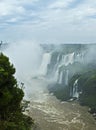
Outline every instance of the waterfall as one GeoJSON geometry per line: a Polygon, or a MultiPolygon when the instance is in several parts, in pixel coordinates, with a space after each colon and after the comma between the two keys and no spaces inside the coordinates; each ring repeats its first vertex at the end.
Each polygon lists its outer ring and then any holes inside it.
{"type": "Polygon", "coordinates": [[[65,81],[65,85],[68,85],[68,80],[69,74],[69,70],[66,70],[66,74],[65,81]]]}
{"type": "Polygon", "coordinates": [[[71,53],[64,56],[64,63],[66,67],[68,64],[72,64],[74,61],[74,53],[71,53]]]}
{"type": "Polygon", "coordinates": [[[64,63],[67,65],[71,63],[71,65],[74,61],[74,52],[67,55],[68,59],[67,57],[68,60],[64,63]]]}
{"type": "Polygon", "coordinates": [[[57,57],[57,65],[59,63],[60,57],[60,53],[57,57]]]}
{"type": "Polygon", "coordinates": [[[41,65],[39,71],[40,69],[39,73],[40,75],[44,75],[44,77],[47,73],[47,68],[50,63],[51,57],[51,53],[44,53],[41,65]]]}
{"type": "Polygon", "coordinates": [[[58,60],[60,59],[58,55],[57,60],[57,65],[56,63],[57,70],[55,72],[55,76],[56,78],[54,79],[58,79],[57,82],[61,84],[64,83],[65,85],[69,85],[68,84],[69,70],[67,69],[68,70],[64,69],[66,70],[62,69],[62,72],[61,70],[59,75],[58,73],[60,69],[60,67],[65,66],[66,66],[73,63],[74,61],[74,53],[69,53],[71,54],[63,55],[62,56],[62,57],[60,61],[58,60]],[[57,76],[58,76],[58,77],[57,78],[57,76]]]}
{"type": "Polygon", "coordinates": [[[60,84],[68,85],[68,80],[69,74],[69,70],[61,70],[59,73],[58,71],[56,72],[58,77],[57,82],[60,84]]]}
{"type": "Polygon", "coordinates": [[[84,62],[84,52],[80,52],[82,53],[75,54],[75,61],[80,62],[84,62]]]}
{"type": "Polygon", "coordinates": [[[47,52],[43,54],[43,56],[40,68],[39,74],[44,76],[48,76],[49,79],[54,81],[55,82],[56,82],[63,85],[68,85],[68,81],[70,76],[68,75],[70,74],[69,67],[71,67],[67,65],[71,64],[70,65],[74,63],[75,62],[80,62],[80,61],[82,58],[82,54],[73,52],[68,54],[69,53],[65,54],[60,52],[61,53],[47,52]]]}
{"type": "Polygon", "coordinates": [[[57,68],[54,74],[54,78],[53,78],[56,83],[58,81],[59,73],[57,68]]]}
{"type": "Polygon", "coordinates": [[[61,70],[62,65],[63,66],[66,66],[73,63],[74,61],[74,53],[72,53],[65,55],[60,55],[60,53],[57,57],[56,64],[55,63],[54,67],[52,71],[53,71],[54,79],[53,77],[54,81],[55,81],[59,83],[59,84],[63,84],[64,82],[64,85],[68,85],[68,84],[69,70],[67,69],[66,71],[66,68],[61,70]]]}
{"type": "Polygon", "coordinates": [[[78,88],[78,79],[76,79],[73,85],[72,96],[73,97],[79,98],[77,97],[79,97],[78,88]]]}
{"type": "Polygon", "coordinates": [[[62,84],[63,76],[63,71],[61,71],[59,75],[59,78],[58,83],[61,84],[62,84]]]}
{"type": "Polygon", "coordinates": [[[61,61],[60,62],[59,67],[64,65],[65,66],[66,66],[73,63],[74,61],[74,52],[66,55],[62,55],[61,61]]]}
{"type": "Polygon", "coordinates": [[[54,67],[54,73],[53,71],[54,75],[54,81],[57,82],[58,81],[59,73],[59,67],[58,67],[60,60],[60,53],[57,57],[57,59],[56,63],[54,67]]]}

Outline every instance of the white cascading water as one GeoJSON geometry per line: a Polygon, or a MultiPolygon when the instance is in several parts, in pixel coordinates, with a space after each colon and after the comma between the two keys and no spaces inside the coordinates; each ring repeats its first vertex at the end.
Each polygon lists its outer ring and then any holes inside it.
{"type": "Polygon", "coordinates": [[[69,70],[66,70],[66,74],[65,81],[65,85],[68,85],[69,74],[69,70]]]}
{"type": "Polygon", "coordinates": [[[41,65],[40,66],[39,72],[41,76],[42,74],[44,77],[47,73],[47,69],[49,63],[50,64],[51,57],[51,53],[45,53],[43,56],[41,65]]]}
{"type": "Polygon", "coordinates": [[[63,83],[64,80],[64,84],[67,85],[68,85],[68,80],[69,74],[69,70],[62,70],[59,75],[58,78],[58,83],[61,84],[63,83]],[[64,74],[65,74],[65,75],[64,76],[64,74]]]}
{"type": "MultiPolygon", "coordinates": [[[[66,82],[63,84],[68,85],[69,72],[68,68],[67,70],[62,69],[62,71],[60,71],[60,68],[63,66],[69,66],[67,65],[72,64],[77,61],[77,62],[81,62],[83,58],[83,54],[77,53],[79,54],[75,54],[75,52],[71,53],[65,55],[63,54],[60,59],[60,54],[58,54],[56,62],[56,64],[55,64],[53,69],[51,75],[49,74],[53,81],[58,82],[60,84],[62,84],[62,81],[66,82]],[[65,74],[64,72],[65,70],[65,74]],[[52,74],[52,78],[51,76],[52,74]]],[[[39,71],[40,75],[41,75],[45,76],[47,73],[48,69],[48,65],[49,63],[51,67],[52,62],[51,64],[52,53],[51,52],[49,53],[45,53],[43,56],[41,65],[39,70],[41,71],[39,71]]]]}
{"type": "Polygon", "coordinates": [[[56,66],[55,64],[54,71],[54,78],[53,79],[56,83],[58,81],[59,73],[59,67],[58,67],[60,60],[59,62],[60,58],[60,53],[57,57],[56,66]]]}
{"type": "Polygon", "coordinates": [[[59,72],[58,74],[58,69],[56,69],[53,80],[55,81],[53,82],[57,82],[58,80],[58,76],[59,72]]]}
{"type": "Polygon", "coordinates": [[[63,65],[66,66],[73,63],[74,61],[74,52],[66,55],[62,55],[62,59],[60,64],[59,67],[63,65]]]}
{"type": "Polygon", "coordinates": [[[82,52],[75,55],[75,61],[80,62],[82,62],[83,64],[84,60],[84,56],[85,54],[86,53],[82,52]]]}
{"type": "Polygon", "coordinates": [[[58,83],[61,84],[62,84],[63,76],[63,71],[61,71],[59,75],[58,83]]]}
{"type": "Polygon", "coordinates": [[[72,96],[73,97],[79,98],[77,97],[79,97],[78,88],[78,79],[76,79],[73,85],[72,96]]]}
{"type": "MultiPolygon", "coordinates": [[[[60,54],[57,58],[58,60],[57,61],[57,65],[56,63],[57,69],[55,72],[55,76],[56,78],[55,79],[61,79],[65,81],[65,85],[68,85],[68,79],[69,75],[68,77],[69,73],[69,70],[68,69],[64,71],[66,71],[66,75],[64,77],[66,78],[62,79],[61,76],[61,75],[64,76],[62,74],[58,74],[59,72],[60,67],[64,66],[68,66],[69,64],[73,64],[75,62],[83,62],[84,60],[83,56],[84,58],[84,54],[82,52],[75,55],[75,52],[71,53],[65,55],[62,55],[61,61],[60,59],[59,61],[60,57],[59,58],[60,54]],[[59,76],[60,76],[60,77],[59,78],[59,76]]],[[[59,82],[60,83],[61,83],[60,80],[58,80],[59,82]]],[[[64,70],[64,69],[62,70],[63,72],[64,70]]],[[[61,71],[60,73],[62,73],[61,71]]]]}
{"type": "Polygon", "coordinates": [[[74,53],[69,53],[71,54],[63,55],[62,56],[62,57],[60,61],[59,62],[60,55],[58,55],[57,60],[57,62],[55,66],[57,66],[54,68],[56,68],[54,76],[55,77],[55,81],[56,81],[61,84],[63,79],[65,82],[65,85],[68,85],[68,79],[69,75],[68,77],[69,73],[69,70],[65,70],[66,72],[66,76],[65,74],[64,78],[65,76],[64,80],[62,76],[63,76],[63,72],[64,70],[62,70],[59,75],[59,71],[60,67],[64,66],[68,66],[70,64],[74,63],[74,53]]]}

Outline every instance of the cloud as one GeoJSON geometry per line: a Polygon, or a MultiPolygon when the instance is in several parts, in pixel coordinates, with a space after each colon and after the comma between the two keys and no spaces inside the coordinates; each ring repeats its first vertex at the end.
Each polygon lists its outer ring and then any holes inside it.
{"type": "Polygon", "coordinates": [[[26,8],[28,5],[33,6],[35,2],[39,1],[37,0],[33,0],[28,2],[27,0],[13,0],[15,1],[9,0],[2,0],[4,1],[0,1],[0,18],[2,23],[5,23],[9,21],[12,22],[20,21],[21,23],[21,19],[23,22],[23,20],[28,18],[28,14],[30,18],[32,14],[33,9],[32,11],[32,9],[26,9],[26,8]]]}
{"type": "Polygon", "coordinates": [[[63,42],[72,42],[70,41],[77,42],[95,42],[96,40],[95,36],[96,32],[96,26],[95,28],[96,22],[96,1],[86,0],[80,0],[82,1],[74,0],[61,0],[63,1],[57,0],[51,0],[47,1],[41,0],[14,0],[15,1],[9,0],[3,0],[1,1],[0,2],[0,29],[1,27],[0,34],[0,38],[18,40],[20,40],[20,38],[27,39],[35,40],[39,42],[58,42],[56,43],[63,42]]]}
{"type": "Polygon", "coordinates": [[[60,9],[68,7],[71,3],[75,1],[76,0],[65,0],[59,1],[61,0],[57,0],[49,6],[49,8],[54,9],[62,8],[60,9]]]}
{"type": "Polygon", "coordinates": [[[11,15],[15,13],[19,13],[20,14],[24,13],[24,8],[21,6],[19,5],[18,7],[17,5],[14,1],[14,3],[12,2],[8,3],[8,1],[3,2],[5,1],[1,2],[0,3],[0,16],[4,16],[11,15]]]}

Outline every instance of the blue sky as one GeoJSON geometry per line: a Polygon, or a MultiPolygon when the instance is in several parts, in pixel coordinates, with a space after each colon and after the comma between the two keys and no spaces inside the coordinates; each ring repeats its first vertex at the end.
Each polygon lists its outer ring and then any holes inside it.
{"type": "Polygon", "coordinates": [[[35,43],[63,43],[96,43],[96,0],[0,0],[0,40],[2,40],[10,42],[27,41],[31,41],[35,43]]]}

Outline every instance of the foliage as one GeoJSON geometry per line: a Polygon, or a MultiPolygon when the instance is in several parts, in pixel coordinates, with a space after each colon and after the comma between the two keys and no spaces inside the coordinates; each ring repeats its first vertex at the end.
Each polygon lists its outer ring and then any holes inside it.
{"type": "Polygon", "coordinates": [[[17,84],[17,81],[14,76],[15,72],[15,69],[11,63],[10,65],[9,58],[5,56],[1,53],[0,56],[0,129],[5,130],[29,130],[30,127],[32,123],[33,122],[31,118],[24,115],[23,115],[21,111],[22,111],[21,106],[21,101],[23,98],[24,94],[22,90],[22,89],[19,88],[17,84]]]}
{"type": "Polygon", "coordinates": [[[63,87],[65,86],[58,84],[52,84],[48,86],[49,92],[54,94],[56,97],[62,101],[64,101],[65,99],[65,101],[69,99],[70,97],[70,88],[67,86],[63,87]]]}
{"type": "Polygon", "coordinates": [[[81,84],[82,84],[81,90],[82,88],[82,94],[81,94],[79,99],[81,103],[81,104],[86,105],[90,107],[95,107],[96,109],[96,70],[92,71],[90,71],[82,75],[79,80],[79,89],[81,84]]]}
{"type": "Polygon", "coordinates": [[[93,110],[94,110],[95,113],[96,111],[96,69],[93,69],[89,70],[88,68],[87,72],[85,72],[79,75],[75,74],[70,81],[69,84],[70,87],[73,86],[74,81],[78,78],[78,91],[81,91],[82,92],[79,96],[78,102],[79,101],[81,105],[85,105],[88,106],[93,110]]]}

